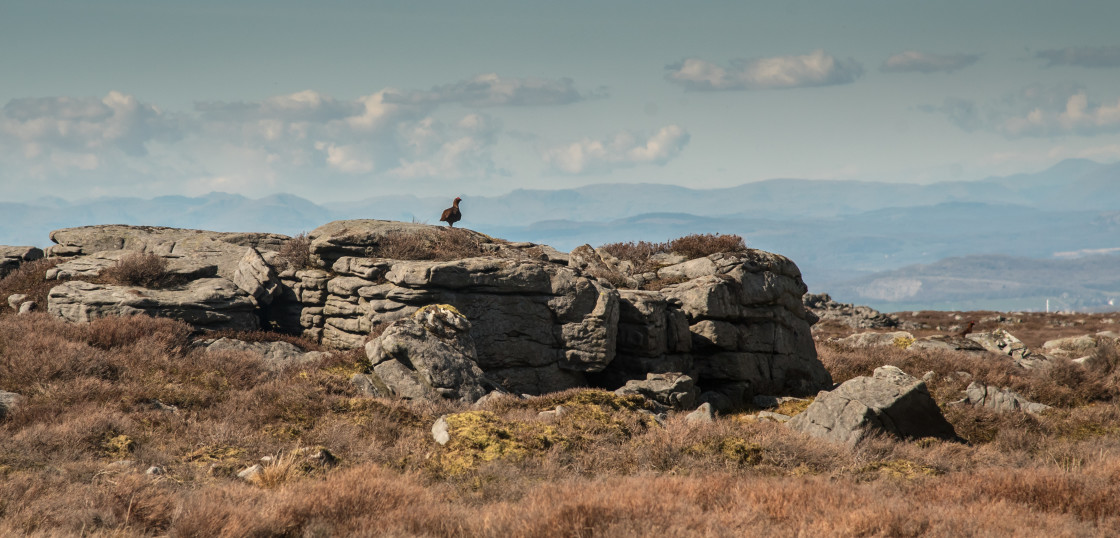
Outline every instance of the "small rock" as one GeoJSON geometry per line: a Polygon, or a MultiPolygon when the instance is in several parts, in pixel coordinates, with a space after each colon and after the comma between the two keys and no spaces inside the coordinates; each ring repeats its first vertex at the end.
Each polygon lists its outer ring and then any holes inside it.
{"type": "Polygon", "coordinates": [[[259,461],[264,465],[270,465],[275,461],[275,457],[274,457],[270,455],[266,455],[266,456],[261,457],[259,461]]]}
{"type": "Polygon", "coordinates": [[[177,406],[165,404],[157,399],[152,399],[150,402],[153,409],[170,413],[174,413],[178,412],[179,408],[177,406]]]}
{"type": "Polygon", "coordinates": [[[567,411],[563,406],[557,405],[555,409],[551,410],[543,411],[538,414],[539,418],[548,420],[552,420],[557,419],[565,415],[567,411]]]}
{"type": "Polygon", "coordinates": [[[24,301],[19,307],[18,313],[22,315],[37,310],[37,303],[33,301],[24,301]]]}
{"type": "Polygon", "coordinates": [[[237,473],[237,477],[246,480],[251,480],[262,472],[263,468],[260,464],[255,464],[237,473]]]}
{"type": "Polygon", "coordinates": [[[772,420],[776,422],[783,423],[788,422],[792,417],[788,415],[783,414],[769,411],[761,411],[756,415],[760,419],[767,419],[772,420]]]}
{"type": "Polygon", "coordinates": [[[685,416],[685,421],[692,423],[697,423],[712,422],[714,419],[711,403],[705,402],[696,408],[696,409],[685,416]]]}
{"type": "Polygon", "coordinates": [[[439,445],[445,445],[450,441],[450,436],[448,428],[449,426],[444,416],[440,416],[434,424],[431,431],[434,439],[439,445]]]}
{"type": "Polygon", "coordinates": [[[163,467],[159,466],[150,466],[145,472],[146,475],[153,476],[160,476],[165,475],[166,471],[163,467]]]}
{"type": "Polygon", "coordinates": [[[926,383],[927,385],[936,379],[936,373],[933,371],[927,371],[921,378],[922,382],[926,383]]]}
{"type": "Polygon", "coordinates": [[[9,295],[8,299],[8,303],[10,307],[14,310],[18,311],[20,304],[28,298],[26,294],[17,293],[9,295]]]}

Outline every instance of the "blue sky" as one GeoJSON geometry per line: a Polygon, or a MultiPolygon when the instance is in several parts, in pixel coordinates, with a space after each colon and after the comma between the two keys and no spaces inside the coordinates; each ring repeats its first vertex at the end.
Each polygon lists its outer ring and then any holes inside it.
{"type": "Polygon", "coordinates": [[[707,189],[778,177],[932,182],[1036,171],[1073,156],[1111,162],[1120,159],[1120,2],[949,2],[716,2],[610,1],[519,2],[63,1],[0,1],[0,198],[191,195],[221,190],[256,197],[285,191],[322,203],[392,193],[498,194],[517,188],[559,188],[606,182],[657,182],[707,189]]]}

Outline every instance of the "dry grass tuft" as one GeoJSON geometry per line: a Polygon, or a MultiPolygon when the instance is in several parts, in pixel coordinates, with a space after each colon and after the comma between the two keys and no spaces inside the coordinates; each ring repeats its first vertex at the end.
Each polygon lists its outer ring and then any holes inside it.
{"type": "MultiPolygon", "coordinates": [[[[745,242],[741,236],[730,234],[692,234],[665,242],[659,243],[645,241],[612,243],[603,245],[599,248],[621,260],[631,262],[634,268],[632,273],[639,274],[657,270],[658,266],[652,258],[657,255],[670,253],[681,255],[687,260],[704,257],[718,253],[740,253],[748,251],[745,242]]],[[[660,283],[661,288],[671,283],[660,283]]]]}

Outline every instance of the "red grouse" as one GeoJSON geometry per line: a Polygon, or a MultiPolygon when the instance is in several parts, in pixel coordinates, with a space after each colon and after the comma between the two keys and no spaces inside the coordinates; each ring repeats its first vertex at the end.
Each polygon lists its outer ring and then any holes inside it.
{"type": "Polygon", "coordinates": [[[444,210],[440,218],[440,221],[447,222],[449,227],[453,227],[454,223],[460,221],[462,216],[459,208],[459,204],[462,198],[456,197],[453,202],[453,206],[444,210]]]}

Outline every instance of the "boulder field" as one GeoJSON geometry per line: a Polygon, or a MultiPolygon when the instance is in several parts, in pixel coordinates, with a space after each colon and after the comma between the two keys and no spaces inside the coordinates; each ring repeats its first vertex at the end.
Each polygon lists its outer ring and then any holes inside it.
{"type": "MultiPolygon", "coordinates": [[[[696,381],[701,401],[721,410],[746,407],[756,395],[805,395],[833,387],[831,377],[817,358],[810,328],[818,319],[801,303],[806,288],[796,264],[782,256],[758,250],[716,254],[689,260],[669,257],[637,274],[608,254],[585,245],[569,255],[544,245],[505,242],[474,231],[392,221],[352,220],[327,223],[300,239],[265,233],[227,233],[140,226],[92,226],[53,231],[46,256],[63,259],[45,275],[60,282],[49,293],[47,312],[70,322],[85,322],[103,316],[141,313],[184,320],[200,329],[269,329],[303,336],[330,348],[363,348],[394,322],[408,320],[428,305],[447,305],[464,320],[452,324],[474,343],[472,359],[487,379],[514,393],[540,394],[584,385],[615,389],[651,374],[683,374],[696,381]],[[98,277],[130,252],[152,253],[165,259],[175,283],[160,290],[106,283],[98,277]]],[[[394,338],[419,338],[431,330],[395,328],[394,338]]],[[[382,364],[396,365],[385,338],[382,364]]],[[[442,387],[460,398],[481,392],[442,387]]]]}

